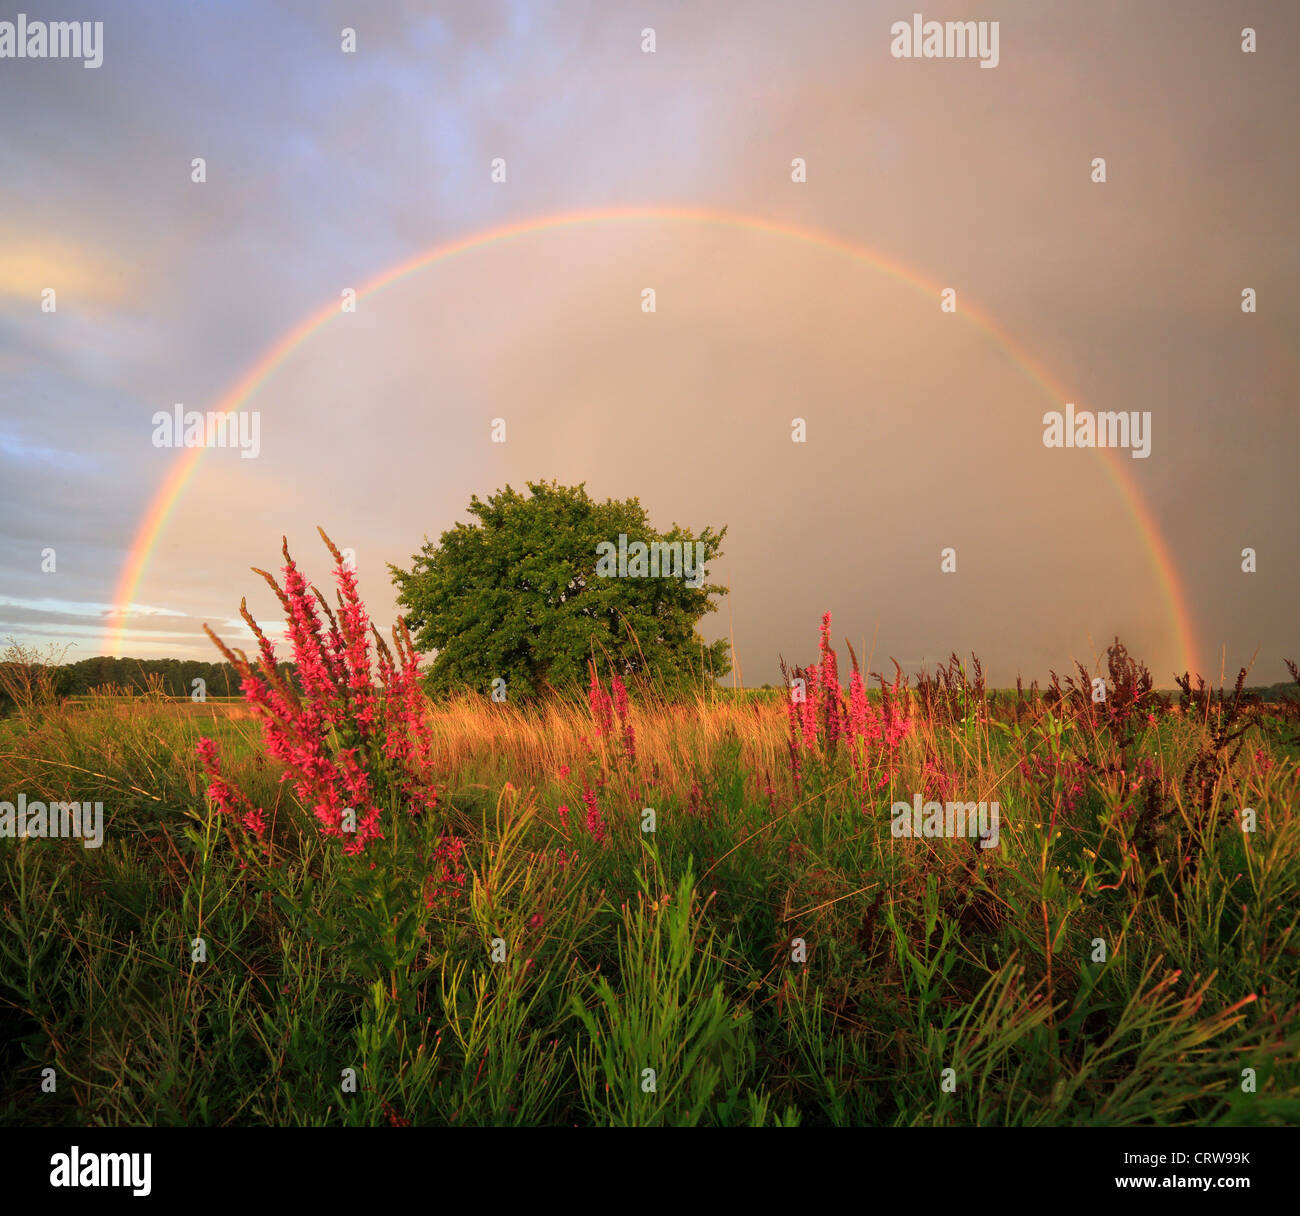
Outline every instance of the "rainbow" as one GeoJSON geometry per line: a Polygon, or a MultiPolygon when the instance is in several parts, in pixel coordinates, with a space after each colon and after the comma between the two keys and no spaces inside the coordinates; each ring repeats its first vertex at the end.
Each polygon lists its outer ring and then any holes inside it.
{"type": "MultiPolygon", "coordinates": [[[[612,208],[562,213],[501,226],[433,247],[379,273],[356,291],[359,300],[429,266],[487,246],[560,228],[586,224],[631,221],[675,221],[729,226],[772,235],[836,251],[871,265],[934,297],[942,288],[905,267],[869,249],[816,230],[738,213],[703,209],[653,207],[649,208],[612,208]]],[[[116,587],[104,638],[109,654],[120,655],[128,615],[155,548],[173,510],[196,471],[204,448],[183,449],[159,487],[136,531],[116,587]]],[[[1094,448],[1135,522],[1160,583],[1185,671],[1197,671],[1195,632],[1192,614],[1168,545],[1130,473],[1112,449],[1094,448]]],[[[234,382],[214,408],[218,414],[237,410],[304,342],[342,312],[335,298],[305,318],[270,347],[234,382]]],[[[964,301],[959,315],[986,333],[1032,381],[1038,384],[1060,405],[1068,399],[1068,392],[988,317],[964,301]]]]}

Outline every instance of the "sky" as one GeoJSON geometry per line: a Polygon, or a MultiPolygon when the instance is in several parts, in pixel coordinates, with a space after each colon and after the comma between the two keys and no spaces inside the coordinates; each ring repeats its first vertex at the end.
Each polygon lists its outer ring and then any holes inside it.
{"type": "Polygon", "coordinates": [[[995,685],[1095,664],[1117,635],[1165,687],[1189,664],[1213,679],[1252,663],[1252,683],[1280,681],[1297,658],[1300,238],[1297,222],[1300,8],[1262,3],[1031,3],[721,2],[129,4],[28,0],[0,21],[102,21],[102,61],[0,57],[0,640],[90,655],[218,659],[201,626],[246,644],[239,600],[273,630],[278,605],[250,567],[276,568],[282,535],[310,578],[327,585],[330,562],[315,527],[355,552],[361,593],[379,623],[397,614],[388,569],[463,519],[471,497],[543,479],[585,485],[592,497],[638,497],[657,527],[729,527],[709,579],[731,587],[701,632],[733,640],[745,684],[779,680],[778,662],[813,659],[822,613],[880,669],[914,672],[953,652],[978,655],[995,685]],[[257,418],[257,456],[219,447],[200,452],[125,603],[118,600],[158,494],[195,453],[157,444],[156,413],[233,408],[257,418]],[[1044,415],[1067,408],[1144,418],[1149,450],[1047,447],[1044,415]],[[997,21],[998,58],[894,55],[915,11],[922,21],[997,21]],[[313,315],[320,319],[242,394],[235,389],[313,315]]]}

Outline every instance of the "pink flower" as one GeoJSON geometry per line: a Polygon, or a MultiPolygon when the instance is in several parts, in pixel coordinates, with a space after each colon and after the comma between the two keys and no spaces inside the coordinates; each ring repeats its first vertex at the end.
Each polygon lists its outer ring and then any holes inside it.
{"type": "Polygon", "coordinates": [[[814,666],[805,670],[805,699],[801,707],[804,747],[809,750],[815,749],[817,741],[817,720],[819,667],[814,666]]]}
{"type": "MultiPolygon", "coordinates": [[[[270,574],[259,570],[281,601],[293,650],[294,675],[302,690],[301,695],[277,667],[274,649],[244,606],[240,612],[258,639],[260,660],[256,668],[241,651],[232,651],[207,628],[210,637],[239,674],[243,694],[261,719],[267,753],[282,763],[300,801],[318,821],[322,834],[344,839],[344,853],[362,853],[368,841],[383,838],[381,807],[395,800],[412,814],[433,809],[437,803],[431,740],[418,681],[418,658],[404,621],[392,630],[397,660],[372,625],[357,593],[355,575],[324,532],[320,533],[336,562],[338,613],[302,577],[284,544],[283,588],[270,574]],[[330,626],[326,632],[317,611],[318,602],[330,626]],[[355,831],[345,819],[347,810],[355,817],[355,831]]],[[[235,805],[241,797],[221,779],[215,744],[200,745],[200,756],[213,781],[209,786],[218,805],[235,805]]],[[[257,835],[265,830],[264,814],[242,800],[241,821],[257,835]]]]}
{"type": "Polygon", "coordinates": [[[873,717],[860,674],[855,669],[850,677],[849,733],[852,739],[866,739],[873,717]]]}
{"type": "Polygon", "coordinates": [[[820,684],[823,691],[823,700],[828,743],[833,747],[838,740],[842,731],[841,722],[840,687],[838,678],[836,654],[830,644],[831,614],[828,610],[823,617],[820,641],[820,684]]]}
{"type": "Polygon", "coordinates": [[[830,755],[841,741],[848,744],[851,762],[865,792],[876,772],[883,764],[885,778],[876,785],[888,784],[900,767],[899,750],[914,727],[905,682],[899,667],[893,685],[886,685],[882,676],[877,676],[881,683],[881,710],[877,710],[868,698],[861,674],[855,669],[850,676],[847,706],[839,682],[836,655],[830,644],[831,613],[822,616],[818,662],[807,668],[794,668],[794,677],[805,682],[805,699],[797,703],[792,694],[787,706],[789,737],[787,744],[795,786],[800,785],[801,751],[816,752],[820,733],[824,736],[826,754],[830,755]]]}
{"type": "Polygon", "coordinates": [[[229,786],[221,774],[220,760],[215,742],[206,736],[201,737],[196,747],[202,766],[209,776],[208,793],[219,813],[235,815],[244,827],[260,841],[264,839],[266,827],[263,808],[254,807],[240,791],[229,786]]]}
{"type": "Polygon", "coordinates": [[[453,835],[444,835],[438,840],[433,859],[438,867],[437,872],[425,879],[425,903],[427,908],[432,908],[441,900],[456,898],[463,890],[467,875],[463,865],[464,841],[453,835]]]}
{"type": "Polygon", "coordinates": [[[602,737],[609,733],[612,728],[613,715],[611,699],[598,680],[593,663],[591,674],[591,679],[588,696],[590,708],[595,722],[597,734],[602,737]]]}
{"type": "Polygon", "coordinates": [[[584,789],[583,800],[587,810],[586,821],[586,828],[598,844],[604,841],[607,832],[606,826],[602,818],[598,807],[596,794],[589,788],[584,779],[584,789]]]}

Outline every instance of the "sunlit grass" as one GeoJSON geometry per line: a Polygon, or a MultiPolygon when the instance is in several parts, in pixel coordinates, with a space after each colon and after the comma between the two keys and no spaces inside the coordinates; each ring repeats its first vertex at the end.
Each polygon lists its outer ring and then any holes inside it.
{"type": "Polygon", "coordinates": [[[75,706],[38,705],[0,723],[0,797],[103,800],[106,842],[0,840],[0,894],[7,926],[0,969],[7,1121],[40,1123],[841,1124],[1294,1122],[1300,1115],[1300,832],[1295,727],[1257,707],[1242,717],[1244,743],[1217,756],[1208,793],[1191,795],[1183,777],[1214,742],[1213,712],[1142,716],[1124,740],[1107,718],[998,697],[967,713],[919,712],[882,786],[864,785],[843,749],[805,752],[799,787],[790,778],[784,694],[711,693],[669,704],[633,692],[634,762],[580,702],[517,707],[470,696],[428,707],[437,770],[445,775],[438,816],[391,815],[387,838],[352,860],[320,836],[262,751],[257,721],[146,697],[100,696],[75,706]],[[1003,820],[998,849],[969,840],[891,837],[889,804],[942,788],[961,800],[997,800],[1003,820]],[[217,739],[231,779],[268,811],[270,853],[208,806],[195,743],[204,733],[217,739]],[[435,848],[448,829],[466,840],[464,887],[429,896],[435,848]],[[598,845],[585,828],[584,794],[594,798],[610,835],[598,845]],[[53,1067],[58,1088],[42,1092],[42,1069],[53,1067]],[[1243,808],[1257,813],[1256,832],[1241,830],[1243,808]]]}

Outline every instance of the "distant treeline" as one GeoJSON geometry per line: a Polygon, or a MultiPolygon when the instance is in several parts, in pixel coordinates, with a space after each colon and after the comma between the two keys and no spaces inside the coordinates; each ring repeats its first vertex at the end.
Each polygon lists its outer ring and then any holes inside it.
{"type": "Polygon", "coordinates": [[[146,660],[96,657],[61,666],[55,687],[62,696],[81,696],[96,688],[111,685],[141,692],[148,691],[151,684],[150,675],[161,678],[161,691],[168,695],[189,697],[194,689],[193,680],[204,680],[206,694],[213,696],[238,696],[240,691],[239,678],[234,667],[228,663],[193,660],[161,659],[146,660]]]}
{"type": "MultiPolygon", "coordinates": [[[[95,689],[107,686],[143,693],[156,689],[169,696],[190,697],[194,691],[194,681],[202,678],[206,695],[210,697],[236,697],[240,695],[238,674],[230,664],[195,660],[114,658],[102,656],[42,669],[51,679],[54,694],[61,698],[85,696],[95,689]]],[[[1244,689],[1266,703],[1300,702],[1300,687],[1293,681],[1244,689]]],[[[720,686],[717,693],[747,697],[763,697],[781,694],[784,686],[764,684],[760,687],[735,690],[720,686]]],[[[0,677],[0,713],[6,712],[13,704],[7,690],[8,682],[0,677]]],[[[277,665],[279,672],[296,684],[293,665],[287,661],[277,665]]],[[[1015,699],[1015,690],[990,690],[991,699],[1015,699]]],[[[14,666],[0,661],[0,668],[14,666]]]]}
{"type": "MultiPolygon", "coordinates": [[[[195,692],[195,679],[204,680],[203,690],[208,697],[240,696],[239,677],[231,664],[195,660],[114,658],[103,656],[42,669],[50,678],[54,695],[61,698],[85,696],[93,690],[107,686],[143,693],[156,690],[170,696],[189,697],[195,692]]],[[[10,707],[9,682],[0,678],[0,713],[10,707]]],[[[277,665],[282,674],[293,678],[293,665],[286,662],[277,665]]]]}
{"type": "Polygon", "coordinates": [[[1244,690],[1246,694],[1256,694],[1262,702],[1277,703],[1284,701],[1300,701],[1300,686],[1295,682],[1283,682],[1260,688],[1248,688],[1244,690]]]}

